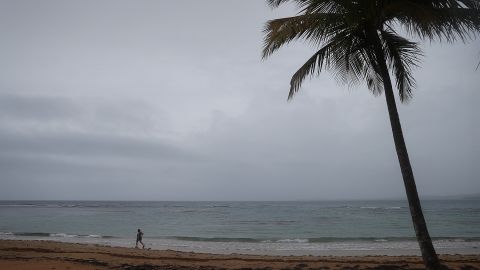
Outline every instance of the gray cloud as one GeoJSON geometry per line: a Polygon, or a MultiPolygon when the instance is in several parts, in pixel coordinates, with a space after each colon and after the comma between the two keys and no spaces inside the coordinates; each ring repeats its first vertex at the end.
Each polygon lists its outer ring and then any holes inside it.
{"type": "Polygon", "coordinates": [[[64,98],[58,97],[50,97],[40,96],[36,97],[32,96],[20,96],[10,93],[5,95],[0,95],[0,116],[5,120],[9,118],[19,120],[48,121],[54,119],[63,119],[71,117],[75,117],[75,115],[79,113],[75,105],[64,98]]]}

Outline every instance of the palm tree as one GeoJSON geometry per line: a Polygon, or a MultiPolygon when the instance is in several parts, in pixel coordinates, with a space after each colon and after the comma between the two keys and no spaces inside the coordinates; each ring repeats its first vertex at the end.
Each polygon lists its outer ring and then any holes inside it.
{"type": "Polygon", "coordinates": [[[289,42],[296,40],[306,40],[320,49],[292,76],[290,90],[288,98],[291,99],[306,78],[318,75],[324,68],[332,71],[336,78],[348,84],[366,82],[367,87],[376,94],[385,93],[386,100],[395,146],[403,178],[413,224],[424,262],[427,269],[436,270],[441,268],[438,258],[429,235],[418,195],[411,165],[409,159],[396,106],[392,82],[390,75],[394,76],[400,100],[406,103],[411,97],[415,82],[411,70],[419,64],[419,58],[422,53],[417,43],[399,35],[398,29],[404,30],[408,35],[431,41],[436,40],[451,42],[458,40],[465,41],[473,38],[480,30],[480,0],[267,0],[268,4],[274,8],[288,2],[296,4],[300,11],[296,16],[268,21],[265,28],[265,41],[263,51],[263,58],[267,57],[289,42]]]}

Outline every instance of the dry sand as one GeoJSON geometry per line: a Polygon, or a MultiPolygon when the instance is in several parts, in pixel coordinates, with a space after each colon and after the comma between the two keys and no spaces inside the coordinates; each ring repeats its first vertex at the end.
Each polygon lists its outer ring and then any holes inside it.
{"type": "MultiPolygon", "coordinates": [[[[286,256],[222,255],[168,251],[150,250],[92,245],[64,243],[47,241],[34,241],[0,240],[0,269],[10,270],[21,269],[41,270],[46,269],[69,269],[90,270],[97,269],[102,270],[111,269],[142,270],[161,269],[170,270],[177,269],[181,270],[192,269],[204,270],[213,269],[260,269],[264,270],[277,269],[282,270],[345,269],[383,269],[387,270],[402,269],[423,269],[422,260],[417,256],[372,256],[342,257],[286,256]]],[[[480,255],[441,255],[441,261],[451,269],[467,270],[480,269],[480,255]]]]}

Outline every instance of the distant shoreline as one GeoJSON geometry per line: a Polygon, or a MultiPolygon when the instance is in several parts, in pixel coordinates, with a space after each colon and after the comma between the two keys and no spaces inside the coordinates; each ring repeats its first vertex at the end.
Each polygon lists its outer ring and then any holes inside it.
{"type": "MultiPolygon", "coordinates": [[[[421,269],[423,265],[420,256],[344,256],[340,257],[332,256],[275,256],[253,255],[226,255],[186,252],[166,250],[144,250],[120,247],[111,247],[89,244],[64,243],[51,241],[0,240],[0,269],[77,269],[81,270],[94,269],[104,270],[109,269],[167,269],[171,270],[202,269],[307,269],[327,269],[331,270],[344,269],[421,269]]],[[[480,268],[480,255],[440,255],[441,260],[451,269],[466,269],[467,266],[471,267],[480,268]]]]}

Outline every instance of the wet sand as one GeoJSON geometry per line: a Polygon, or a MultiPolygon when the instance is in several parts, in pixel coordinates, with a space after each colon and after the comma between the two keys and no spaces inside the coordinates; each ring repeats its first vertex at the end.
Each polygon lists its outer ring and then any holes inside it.
{"type": "MultiPolygon", "coordinates": [[[[223,255],[173,251],[149,250],[143,250],[131,248],[113,247],[108,247],[90,244],[78,244],[43,241],[0,240],[0,269],[30,269],[34,270],[53,269],[103,270],[110,269],[139,270],[151,270],[155,269],[176,270],[196,269],[200,270],[217,269],[236,269],[247,270],[251,269],[274,270],[303,270],[374,269],[380,270],[423,269],[422,259],[418,256],[326,256],[322,257],[312,256],[271,256],[249,255],[223,255]]],[[[442,262],[450,269],[467,270],[480,269],[480,255],[440,255],[442,262]]]]}

